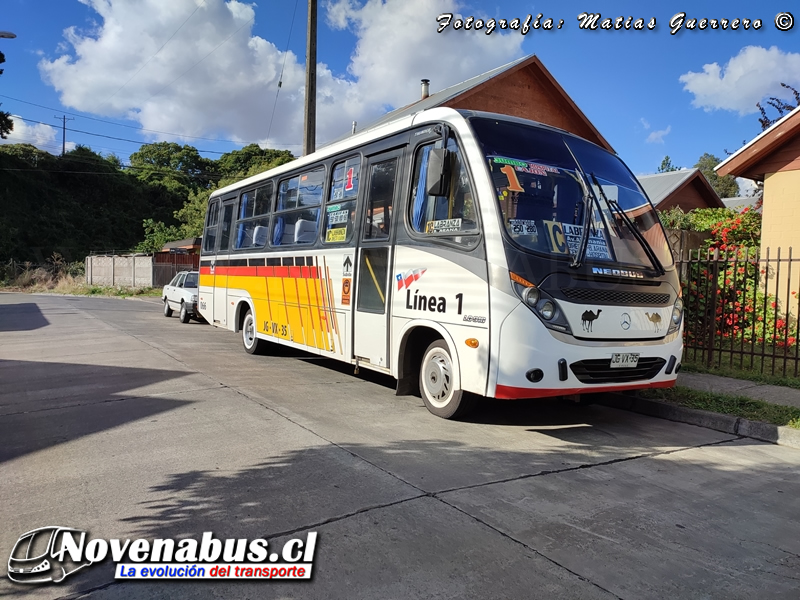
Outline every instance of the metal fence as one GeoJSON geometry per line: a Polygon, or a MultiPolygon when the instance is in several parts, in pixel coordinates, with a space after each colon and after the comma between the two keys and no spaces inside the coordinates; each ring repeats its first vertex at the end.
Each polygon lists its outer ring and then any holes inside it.
{"type": "Polygon", "coordinates": [[[685,359],[712,367],[729,367],[773,375],[796,377],[800,374],[800,353],[797,348],[800,337],[800,257],[793,257],[792,249],[760,252],[756,248],[729,250],[692,251],[678,260],[685,310],[684,331],[685,359]]]}

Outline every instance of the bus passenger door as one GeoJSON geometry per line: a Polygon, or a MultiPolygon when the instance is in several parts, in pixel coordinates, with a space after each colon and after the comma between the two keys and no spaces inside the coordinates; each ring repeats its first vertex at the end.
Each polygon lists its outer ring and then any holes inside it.
{"type": "Polygon", "coordinates": [[[219,244],[215,259],[215,268],[213,312],[214,323],[220,326],[227,326],[227,315],[228,311],[227,300],[227,285],[230,242],[235,201],[231,200],[224,203],[222,209],[222,216],[219,234],[219,244]]]}
{"type": "Polygon", "coordinates": [[[358,359],[383,368],[389,368],[389,323],[391,300],[390,278],[393,255],[391,240],[392,222],[392,209],[400,190],[402,153],[398,150],[369,157],[368,176],[363,225],[358,252],[354,321],[354,354],[358,359]]]}

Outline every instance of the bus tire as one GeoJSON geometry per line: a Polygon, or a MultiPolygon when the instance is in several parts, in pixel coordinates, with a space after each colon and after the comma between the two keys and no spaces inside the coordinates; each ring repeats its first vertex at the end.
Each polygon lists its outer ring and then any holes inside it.
{"type": "Polygon", "coordinates": [[[191,317],[188,311],[184,302],[181,302],[181,306],[179,316],[180,322],[185,324],[189,322],[191,317]]]}
{"type": "Polygon", "coordinates": [[[243,317],[241,329],[243,346],[245,350],[248,354],[261,354],[266,343],[258,338],[256,335],[256,328],[255,319],[252,312],[248,309],[243,317]]]}
{"type": "Polygon", "coordinates": [[[465,396],[463,390],[455,388],[454,367],[447,345],[444,340],[438,339],[429,345],[422,358],[419,375],[419,385],[422,398],[427,408],[432,414],[447,419],[457,418],[466,415],[472,407],[473,403],[470,396],[465,396]]]}
{"type": "Polygon", "coordinates": [[[173,311],[169,305],[167,298],[164,298],[164,316],[167,317],[171,317],[173,313],[173,311]]]}

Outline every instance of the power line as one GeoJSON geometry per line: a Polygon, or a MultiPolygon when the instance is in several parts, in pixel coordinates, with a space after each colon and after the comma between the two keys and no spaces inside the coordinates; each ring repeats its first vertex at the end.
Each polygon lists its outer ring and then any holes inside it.
{"type": "MultiPolygon", "coordinates": [[[[240,145],[244,143],[240,141],[201,137],[156,130],[152,130],[96,118],[63,111],[68,115],[99,122],[115,126],[128,128],[148,133],[153,133],[172,136],[187,139],[196,139],[224,143],[230,143],[240,145]]],[[[1,97],[33,106],[50,110],[61,111],[61,109],[49,107],[9,96],[0,94],[1,97]]]]}
{"type": "MultiPolygon", "coordinates": [[[[216,142],[219,143],[228,143],[243,147],[252,144],[260,144],[257,142],[247,142],[232,140],[194,136],[178,133],[160,131],[143,128],[110,121],[69,112],[61,109],[50,107],[2,94],[0,94],[0,98],[4,98],[40,108],[62,112],[65,114],[114,126],[127,128],[142,132],[158,134],[184,139],[192,139],[216,142]]],[[[279,143],[274,144],[285,148],[294,147],[300,147],[300,144],[279,143]]],[[[49,125],[49,124],[29,119],[20,118],[31,122],[49,125]]],[[[145,142],[137,141],[136,143],[144,144],[150,142],[145,142]]],[[[131,141],[120,138],[117,138],[123,141],[131,141]]]]}
{"type": "Polygon", "coordinates": [[[268,129],[267,140],[269,140],[274,117],[277,105],[278,97],[282,84],[282,80],[289,48],[298,2],[298,0],[295,0],[295,5],[290,26],[285,53],[284,54],[284,59],[279,78],[275,99],[268,129]]]}
{"type": "Polygon", "coordinates": [[[206,59],[206,58],[212,54],[229,40],[237,33],[246,26],[253,22],[255,20],[255,16],[242,25],[219,44],[210,52],[169,83],[165,86],[147,98],[144,102],[145,102],[158,95],[169,87],[206,59]]]}
{"type": "MultiPolygon", "coordinates": [[[[150,143],[139,140],[133,140],[91,132],[69,128],[65,128],[66,131],[70,131],[75,133],[79,133],[92,136],[139,144],[142,145],[146,145],[150,143]]],[[[16,115],[13,116],[27,122],[39,124],[47,125],[49,124],[26,118],[16,115]]],[[[197,149],[199,152],[206,153],[219,154],[222,155],[226,152],[197,149]]]]}
{"type": "Polygon", "coordinates": [[[145,62],[124,84],[103,102],[105,104],[127,85],[132,79],[136,77],[153,58],[160,53],[163,49],[175,36],[199,9],[199,8],[205,4],[205,0],[201,0],[200,4],[196,6],[195,10],[189,15],[179,27],[161,47],[149,58],[145,62]]]}

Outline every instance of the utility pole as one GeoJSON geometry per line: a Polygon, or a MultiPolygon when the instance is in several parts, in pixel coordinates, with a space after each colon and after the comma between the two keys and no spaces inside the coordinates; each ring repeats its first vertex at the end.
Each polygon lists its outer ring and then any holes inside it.
{"type": "Polygon", "coordinates": [[[308,17],[306,63],[305,102],[304,137],[303,154],[307,155],[315,151],[316,122],[316,58],[317,36],[317,0],[308,0],[308,17]]]}
{"type": "Polygon", "coordinates": [[[66,134],[66,120],[74,120],[74,118],[67,118],[65,114],[62,117],[54,116],[54,118],[62,120],[62,156],[66,155],[65,154],[66,134]]]}

